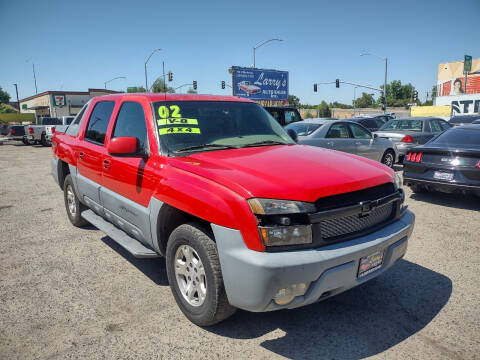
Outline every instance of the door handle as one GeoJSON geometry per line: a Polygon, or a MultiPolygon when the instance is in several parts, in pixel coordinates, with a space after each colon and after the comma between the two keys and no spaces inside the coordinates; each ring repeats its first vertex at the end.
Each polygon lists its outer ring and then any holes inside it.
{"type": "Polygon", "coordinates": [[[103,168],[107,170],[110,168],[111,161],[107,159],[104,159],[103,162],[103,168]]]}
{"type": "Polygon", "coordinates": [[[82,161],[84,159],[85,153],[80,151],[79,153],[79,157],[82,161]]]}

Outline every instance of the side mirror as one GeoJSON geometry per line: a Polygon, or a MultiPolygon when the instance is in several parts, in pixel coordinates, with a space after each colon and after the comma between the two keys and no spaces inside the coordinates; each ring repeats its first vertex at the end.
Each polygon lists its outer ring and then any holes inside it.
{"type": "Polygon", "coordinates": [[[293,141],[297,143],[298,141],[298,136],[295,130],[291,129],[288,129],[287,131],[288,135],[292,138],[293,141]]]}
{"type": "Polygon", "coordinates": [[[113,156],[134,157],[144,157],[144,153],[138,151],[138,139],[134,137],[118,137],[110,140],[109,144],[107,149],[109,154],[113,156]]]}
{"type": "Polygon", "coordinates": [[[378,134],[374,133],[373,132],[373,137],[374,139],[379,137],[378,134]]]}

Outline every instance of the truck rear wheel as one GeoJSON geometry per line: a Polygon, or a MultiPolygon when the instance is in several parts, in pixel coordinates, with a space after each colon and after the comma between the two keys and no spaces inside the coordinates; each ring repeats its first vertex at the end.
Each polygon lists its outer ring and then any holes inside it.
{"type": "Polygon", "coordinates": [[[70,221],[74,226],[81,227],[86,225],[89,223],[81,217],[81,212],[87,209],[84,205],[80,203],[77,196],[74,188],[72,179],[70,173],[65,177],[64,186],[64,195],[65,205],[68,217],[70,221]]]}
{"type": "Polygon", "coordinates": [[[40,140],[41,145],[45,147],[49,145],[46,139],[46,138],[45,134],[42,134],[41,137],[41,142],[40,140]]]}
{"type": "Polygon", "coordinates": [[[216,245],[209,231],[194,223],[180,225],[172,232],[167,245],[166,260],[168,278],[173,295],[180,309],[189,320],[199,326],[206,326],[213,325],[231,316],[237,310],[229,304],[225,290],[216,245]]]}

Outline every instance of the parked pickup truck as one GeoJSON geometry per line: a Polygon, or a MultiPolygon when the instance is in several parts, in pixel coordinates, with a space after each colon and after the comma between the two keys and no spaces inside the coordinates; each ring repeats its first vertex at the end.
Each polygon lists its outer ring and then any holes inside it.
{"type": "Polygon", "coordinates": [[[52,141],[53,156],[51,162],[53,177],[63,191],[67,216],[74,226],[91,223],[138,258],[165,256],[167,274],[174,298],[186,317],[199,326],[212,325],[230,316],[238,308],[258,312],[300,307],[333,296],[382,274],[405,254],[414,223],[414,216],[404,205],[404,195],[400,179],[393,170],[377,162],[350,154],[295,143],[275,120],[259,105],[247,99],[201,95],[157,94],[114,94],[94,98],[81,111],[64,133],[55,132],[52,141]]]}
{"type": "Polygon", "coordinates": [[[75,117],[76,116],[64,116],[58,119],[58,124],[56,125],[49,125],[45,127],[45,135],[47,144],[51,144],[51,140],[55,131],[57,131],[64,132],[69,124],[72,122],[75,117]]]}
{"type": "Polygon", "coordinates": [[[40,144],[44,146],[49,146],[50,142],[47,139],[47,128],[49,128],[49,132],[51,132],[51,126],[61,125],[61,121],[59,118],[47,117],[42,117],[40,120],[40,124],[34,125],[35,124],[25,126],[26,132],[25,138],[28,143],[40,144]]]}

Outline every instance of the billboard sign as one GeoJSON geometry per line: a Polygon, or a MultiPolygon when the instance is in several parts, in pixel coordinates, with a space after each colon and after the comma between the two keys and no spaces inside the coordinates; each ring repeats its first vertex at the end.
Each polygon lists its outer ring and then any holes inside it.
{"type": "Polygon", "coordinates": [[[467,65],[462,61],[443,63],[439,64],[438,68],[437,91],[437,97],[448,96],[458,96],[468,94],[476,94],[480,93],[480,59],[471,59],[469,62],[466,58],[467,65]],[[465,86],[465,77],[464,68],[465,64],[469,68],[467,78],[467,86],[465,86]]]}
{"type": "Polygon", "coordinates": [[[283,71],[262,69],[239,67],[234,66],[232,69],[232,81],[233,95],[254,100],[287,100],[289,83],[287,71],[283,71]]]}

